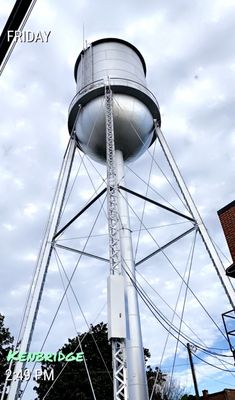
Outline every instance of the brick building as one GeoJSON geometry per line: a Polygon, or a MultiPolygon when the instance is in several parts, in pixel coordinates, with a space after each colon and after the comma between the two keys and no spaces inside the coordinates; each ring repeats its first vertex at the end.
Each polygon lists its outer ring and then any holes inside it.
{"type": "Polygon", "coordinates": [[[210,394],[209,394],[207,390],[204,390],[202,391],[203,395],[201,398],[203,400],[235,400],[235,389],[225,389],[222,391],[218,392],[210,394]]]}
{"type": "Polygon", "coordinates": [[[230,252],[233,261],[232,265],[227,268],[226,273],[229,276],[235,278],[235,201],[233,201],[218,211],[218,215],[224,232],[225,236],[230,252]]]}

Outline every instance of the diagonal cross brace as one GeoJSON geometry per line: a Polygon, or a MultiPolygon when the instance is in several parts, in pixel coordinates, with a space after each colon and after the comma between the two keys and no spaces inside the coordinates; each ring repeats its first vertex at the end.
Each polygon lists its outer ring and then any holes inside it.
{"type": "Polygon", "coordinates": [[[62,228],[53,236],[52,241],[53,241],[69,227],[74,221],[78,218],[93,204],[106,192],[107,188],[105,188],[93,199],[81,210],[62,228]]]}
{"type": "Polygon", "coordinates": [[[119,188],[120,189],[125,191],[148,202],[173,213],[190,221],[195,222],[195,221],[193,218],[186,215],[170,208],[158,202],[143,195],[142,195],[139,193],[127,188],[120,185],[119,188]]]}
{"type": "Polygon", "coordinates": [[[184,232],[180,235],[170,241],[164,245],[160,247],[156,250],[136,263],[136,267],[141,264],[148,260],[150,258],[162,251],[182,238],[197,229],[197,225],[195,225],[195,226],[184,232]]]}

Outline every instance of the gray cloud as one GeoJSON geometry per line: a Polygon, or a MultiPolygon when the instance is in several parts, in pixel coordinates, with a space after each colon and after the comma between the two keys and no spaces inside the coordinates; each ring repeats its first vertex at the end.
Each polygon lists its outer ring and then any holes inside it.
{"type": "MultiPolygon", "coordinates": [[[[0,201],[1,219],[0,240],[4,245],[1,249],[1,312],[5,313],[8,324],[15,336],[18,329],[21,314],[32,275],[37,253],[45,226],[58,172],[68,137],[67,130],[67,109],[75,93],[75,84],[73,76],[73,65],[82,47],[82,27],[84,22],[86,39],[90,41],[105,36],[119,36],[130,41],[142,52],[147,64],[147,77],[150,89],[158,98],[163,115],[162,128],[211,233],[224,252],[228,253],[218,220],[216,210],[235,198],[232,183],[234,179],[234,148],[235,144],[233,122],[234,96],[233,92],[235,68],[234,55],[234,7],[223,5],[221,1],[197,1],[193,3],[186,1],[120,1],[112,3],[102,0],[102,2],[72,1],[69,6],[56,2],[37,2],[25,29],[41,30],[52,30],[48,45],[17,44],[0,82],[1,93],[0,178],[1,197],[0,201]]],[[[107,266],[84,258],[73,282],[89,322],[93,320],[105,302],[107,266]]],[[[191,285],[218,323],[222,324],[220,313],[227,310],[229,306],[208,259],[201,255],[202,249],[199,241],[197,252],[198,261],[193,267],[191,285]]],[[[152,259],[139,269],[159,293],[173,308],[176,301],[180,280],[162,255],[152,259]]],[[[54,259],[48,279],[34,338],[33,346],[37,351],[61,296],[62,288],[54,259]]],[[[190,294],[185,319],[209,345],[227,346],[190,294]]],[[[142,304],[144,345],[150,348],[154,362],[159,362],[166,335],[142,304]]],[[[55,350],[69,337],[75,335],[66,302],[47,344],[48,348],[55,350]]],[[[92,188],[83,170],[72,195],[64,221],[82,207],[92,188]]],[[[178,246],[166,252],[183,274],[192,239],[191,235],[178,246]]],[[[155,165],[153,187],[182,211],[183,207],[172,189],[166,183],[155,165]]],[[[67,233],[67,238],[88,233],[98,209],[98,203],[82,220],[67,233]]],[[[174,218],[148,207],[144,222],[149,227],[172,223],[174,218]]],[[[151,231],[155,239],[161,243],[186,229],[187,225],[157,229],[151,231]]],[[[88,246],[87,250],[107,256],[107,238],[96,236],[88,246]]],[[[131,166],[145,181],[151,162],[151,157],[147,154],[131,166]]],[[[156,247],[149,234],[143,233],[137,257],[143,256],[156,247]]],[[[145,288],[170,320],[172,312],[142,280],[145,288]]],[[[136,190],[145,192],[146,187],[128,171],[127,183],[136,190]]],[[[71,273],[78,256],[60,252],[67,269],[71,273]]],[[[72,299],[71,299],[80,331],[87,329],[72,299]]],[[[175,342],[170,342],[164,359],[170,364],[175,346],[175,342]]],[[[141,216],[143,204],[130,197],[130,203],[135,211],[141,216]]],[[[157,149],[156,159],[170,177],[169,169],[157,149]]],[[[139,219],[131,212],[132,228],[139,229],[139,219]]],[[[71,245],[75,244],[81,248],[84,244],[84,239],[66,241],[71,245]]],[[[101,218],[93,234],[104,233],[101,218]]],[[[152,198],[163,201],[154,191],[148,191],[152,198]]],[[[97,176],[88,162],[90,172],[98,185],[97,176]]],[[[97,320],[107,318],[104,310],[97,320]]],[[[135,246],[138,239],[137,233],[133,233],[135,246]]],[[[1,23],[7,17],[5,12],[1,16],[1,23]]],[[[206,374],[215,376],[210,369],[206,374]]],[[[231,383],[225,374],[224,380],[231,383]]],[[[205,384],[210,388],[209,379],[205,384]]]]}

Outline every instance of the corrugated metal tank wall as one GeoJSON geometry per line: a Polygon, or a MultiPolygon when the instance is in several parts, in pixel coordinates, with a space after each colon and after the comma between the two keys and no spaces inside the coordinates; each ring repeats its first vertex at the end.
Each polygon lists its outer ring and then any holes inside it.
{"type": "Polygon", "coordinates": [[[141,53],[131,44],[121,39],[113,38],[105,38],[94,42],[80,53],[75,65],[75,79],[77,83],[77,92],[70,105],[68,126],[71,134],[75,128],[79,148],[85,153],[99,162],[106,163],[106,140],[105,111],[105,87],[109,86],[113,94],[113,112],[115,144],[115,149],[122,151],[125,161],[131,161],[142,155],[155,139],[153,131],[153,119],[157,119],[160,124],[160,114],[157,101],[153,94],[148,89],[146,83],[146,65],[141,53]]]}
{"type": "Polygon", "coordinates": [[[107,77],[133,81],[139,83],[144,86],[146,86],[145,72],[144,71],[143,65],[137,53],[131,48],[122,43],[108,42],[97,44],[95,46],[91,45],[84,53],[81,57],[81,60],[78,66],[76,78],[77,78],[77,89],[78,93],[84,86],[89,85],[92,81],[96,81],[107,77]]]}

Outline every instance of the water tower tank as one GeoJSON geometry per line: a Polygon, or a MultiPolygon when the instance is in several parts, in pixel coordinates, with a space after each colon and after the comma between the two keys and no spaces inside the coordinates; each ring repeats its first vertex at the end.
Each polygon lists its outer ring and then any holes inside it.
{"type": "Polygon", "coordinates": [[[106,163],[106,140],[105,117],[105,86],[110,86],[113,93],[113,109],[115,140],[115,148],[123,153],[124,161],[130,161],[140,156],[152,143],[155,139],[153,131],[153,119],[157,120],[160,126],[160,114],[157,101],[152,93],[146,87],[146,67],[144,59],[138,49],[128,42],[115,38],[105,38],[94,42],[79,54],[75,66],[75,79],[77,83],[77,92],[70,106],[68,124],[70,135],[75,128],[78,146],[82,151],[101,163],[106,163]]]}

